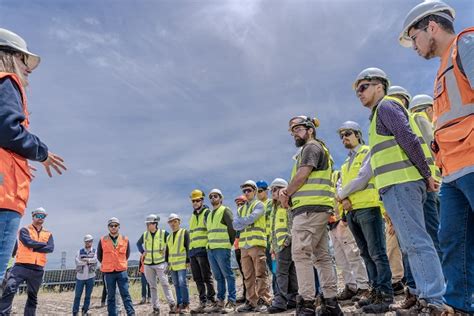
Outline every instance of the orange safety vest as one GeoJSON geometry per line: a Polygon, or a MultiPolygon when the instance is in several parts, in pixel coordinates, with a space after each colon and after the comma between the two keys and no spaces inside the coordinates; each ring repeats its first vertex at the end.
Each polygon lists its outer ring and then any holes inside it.
{"type": "MultiPolygon", "coordinates": [[[[13,210],[23,215],[28,201],[31,178],[27,160],[9,150],[0,147],[0,208],[13,210]]],[[[0,79],[7,77],[14,81],[19,88],[23,107],[23,112],[25,116],[25,120],[21,124],[24,128],[28,129],[29,123],[26,96],[24,89],[18,77],[12,73],[0,72],[0,79]]]]}
{"type": "Polygon", "coordinates": [[[144,272],[144,264],[145,254],[142,254],[140,258],[140,267],[139,272],[143,274],[144,272]]]}
{"type": "MultiPolygon", "coordinates": [[[[19,240],[17,253],[16,258],[16,263],[32,264],[44,267],[47,261],[46,253],[34,252],[33,249],[26,246],[19,240]]],[[[28,231],[31,239],[35,241],[40,242],[47,243],[49,239],[52,234],[48,231],[43,228],[38,232],[32,224],[27,227],[25,227],[28,231]]]]}
{"type": "Polygon", "coordinates": [[[474,32],[474,27],[470,27],[458,34],[451,45],[442,56],[440,65],[434,87],[434,92],[433,121],[435,125],[435,134],[434,136],[440,150],[436,154],[436,163],[442,170],[442,175],[446,176],[464,168],[474,165],[474,91],[471,87],[467,77],[462,73],[456,60],[458,53],[457,41],[463,34],[474,32]]]}
{"type": "Polygon", "coordinates": [[[118,272],[127,270],[128,264],[126,256],[128,244],[128,238],[119,234],[116,247],[109,235],[101,237],[101,242],[103,257],[102,255],[101,272],[118,272]]]}

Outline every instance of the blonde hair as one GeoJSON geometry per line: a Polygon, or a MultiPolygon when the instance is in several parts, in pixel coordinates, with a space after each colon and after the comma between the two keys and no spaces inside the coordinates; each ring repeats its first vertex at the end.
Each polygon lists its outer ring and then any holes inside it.
{"type": "Polygon", "coordinates": [[[0,72],[4,72],[11,73],[15,74],[20,80],[20,81],[25,88],[28,84],[28,82],[23,74],[20,70],[17,59],[15,57],[16,52],[0,50],[0,72]]]}

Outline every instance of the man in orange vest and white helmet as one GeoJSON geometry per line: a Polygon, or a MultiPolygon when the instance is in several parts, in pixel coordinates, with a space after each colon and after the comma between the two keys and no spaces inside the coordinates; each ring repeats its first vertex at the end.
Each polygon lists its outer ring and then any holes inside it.
{"type": "Polygon", "coordinates": [[[412,47],[424,59],[440,58],[440,64],[434,86],[433,122],[435,127],[433,147],[437,165],[441,168],[443,177],[440,192],[441,205],[439,238],[441,251],[443,256],[442,265],[447,287],[444,299],[448,304],[461,312],[474,313],[474,189],[474,39],[474,27],[470,27],[456,34],[453,26],[456,10],[441,1],[426,1],[414,7],[406,16],[399,39],[401,46],[412,47]]]}
{"type": "Polygon", "coordinates": [[[128,237],[119,233],[120,225],[118,218],[112,216],[108,221],[109,234],[101,237],[97,247],[97,257],[101,265],[101,270],[104,274],[107,291],[107,308],[109,316],[118,316],[116,304],[116,287],[118,286],[119,290],[126,312],[127,316],[136,315],[134,310],[129,290],[127,268],[128,270],[128,260],[130,253],[130,246],[128,237]]]}
{"type": "Polygon", "coordinates": [[[8,262],[14,246],[17,232],[28,201],[30,184],[32,177],[31,170],[37,170],[29,166],[28,160],[41,162],[45,166],[47,173],[51,177],[51,168],[60,174],[66,169],[62,158],[48,151],[48,147],[35,135],[29,132],[29,114],[25,90],[28,85],[28,75],[40,64],[40,57],[30,52],[24,39],[18,35],[8,30],[0,28],[0,220],[3,224],[0,229],[0,284],[4,277],[8,262]]]}
{"type": "Polygon", "coordinates": [[[37,295],[42,282],[44,271],[44,267],[47,261],[46,254],[54,251],[54,242],[52,233],[43,228],[44,221],[47,216],[46,211],[40,207],[32,212],[32,224],[26,227],[21,228],[19,232],[19,239],[15,265],[13,267],[8,277],[3,295],[0,301],[0,315],[9,315],[11,311],[13,299],[20,285],[25,281],[27,285],[27,293],[28,297],[24,309],[24,315],[36,315],[37,295]]]}

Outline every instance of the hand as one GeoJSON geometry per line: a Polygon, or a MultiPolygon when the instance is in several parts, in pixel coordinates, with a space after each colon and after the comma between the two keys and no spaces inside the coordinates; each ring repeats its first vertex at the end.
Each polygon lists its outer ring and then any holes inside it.
{"type": "Polygon", "coordinates": [[[285,208],[289,208],[289,198],[286,189],[281,189],[279,195],[279,199],[284,209],[285,208]]]}
{"type": "Polygon", "coordinates": [[[338,203],[342,202],[342,200],[338,195],[337,193],[335,196],[335,198],[338,203]]]}
{"type": "Polygon", "coordinates": [[[388,223],[387,227],[387,231],[390,236],[392,236],[396,233],[395,232],[394,228],[391,222],[389,223],[388,223]]]}
{"type": "Polygon", "coordinates": [[[33,165],[28,164],[29,172],[29,176],[30,174],[31,179],[35,178],[35,176],[34,172],[38,171],[37,170],[33,165]]]}
{"type": "Polygon", "coordinates": [[[432,177],[429,177],[427,180],[427,188],[428,192],[435,192],[439,191],[440,185],[440,183],[432,177]]]}
{"type": "Polygon", "coordinates": [[[62,173],[61,169],[66,170],[67,170],[66,166],[62,163],[65,161],[61,157],[49,152],[46,160],[42,162],[44,166],[49,177],[52,177],[51,168],[53,168],[60,176],[62,173]]]}
{"type": "Polygon", "coordinates": [[[348,198],[344,198],[346,199],[343,199],[341,203],[342,203],[342,205],[343,209],[347,211],[351,211],[352,210],[352,206],[351,202],[348,198]]]}

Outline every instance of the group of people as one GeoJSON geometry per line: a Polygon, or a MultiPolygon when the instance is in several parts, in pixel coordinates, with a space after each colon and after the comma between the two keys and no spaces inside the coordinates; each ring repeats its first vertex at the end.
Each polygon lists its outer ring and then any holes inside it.
{"type": "MultiPolygon", "coordinates": [[[[269,186],[262,182],[246,181],[240,186],[243,195],[236,198],[237,213],[223,204],[224,196],[218,188],[208,193],[211,208],[204,205],[205,193],[195,189],[190,196],[193,208],[188,230],[184,229],[179,215],[171,214],[168,219],[170,234],[158,227],[159,217],[152,214],[146,218],[146,230],[136,244],[142,254],[143,272],[150,288],[153,311],[156,315],[160,310],[156,287],[159,279],[171,313],[282,312],[295,307],[297,315],[343,315],[338,301],[352,299],[362,313],[383,313],[394,309],[398,315],[449,315],[474,313],[474,194],[474,27],[468,28],[458,34],[454,32],[454,9],[441,1],[427,1],[416,6],[407,14],[399,40],[401,45],[412,48],[425,59],[439,57],[441,62],[435,81],[433,96],[419,95],[412,98],[406,89],[392,85],[384,70],[372,67],[362,70],[353,83],[353,88],[362,105],[371,111],[367,146],[360,125],[352,121],[344,122],[337,131],[349,155],[339,171],[334,171],[333,161],[326,145],[317,135],[318,119],[298,115],[289,121],[289,130],[298,148],[289,182],[277,177],[269,186]],[[245,298],[237,300],[235,278],[231,266],[231,248],[234,248],[243,277],[245,298]],[[188,265],[198,289],[200,305],[191,311],[187,279],[188,265]],[[345,287],[338,292],[335,268],[329,248],[329,237],[333,244],[336,264],[343,272],[345,287]],[[394,303],[394,294],[405,291],[405,300],[394,303]],[[173,296],[167,276],[169,270],[176,291],[173,296]],[[272,273],[272,291],[268,281],[272,273]]],[[[61,174],[66,168],[62,158],[50,152],[45,144],[28,131],[29,119],[24,87],[28,84],[28,75],[39,65],[40,57],[28,51],[25,40],[11,31],[0,29],[0,238],[0,273],[1,285],[0,314],[10,314],[13,297],[20,283],[26,279],[28,297],[24,314],[35,315],[37,293],[48,253],[54,249],[52,234],[41,226],[47,214],[43,208],[32,211],[33,224],[19,230],[15,264],[5,276],[18,231],[19,221],[25,210],[33,170],[27,160],[41,161],[51,177],[51,169],[61,174]]],[[[99,240],[96,250],[92,246],[92,235],[84,237],[85,247],[78,252],[78,293],[86,287],[86,300],[82,311],[87,313],[93,274],[99,261],[108,292],[107,304],[109,315],[117,315],[115,293],[118,289],[128,316],[135,313],[128,289],[127,261],[130,254],[129,240],[119,232],[120,222],[116,217],[108,221],[108,233],[99,240]]],[[[79,313],[79,300],[76,295],[73,313],[79,313]]]]}

